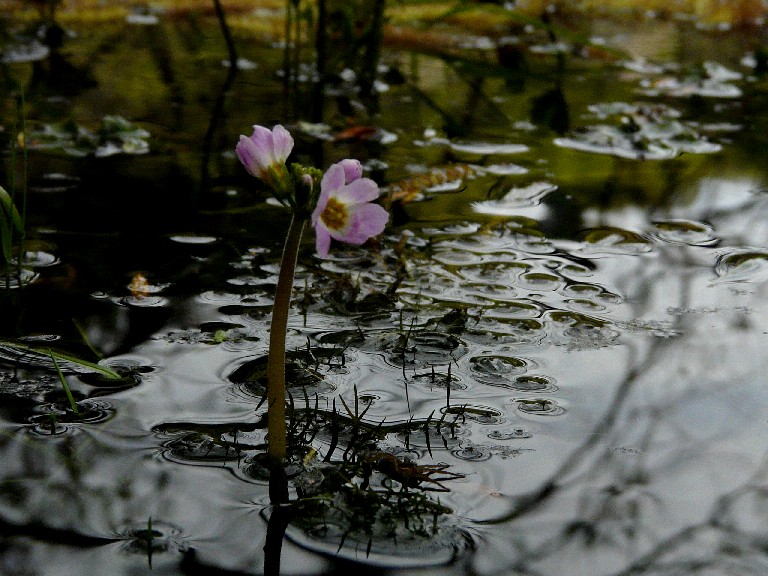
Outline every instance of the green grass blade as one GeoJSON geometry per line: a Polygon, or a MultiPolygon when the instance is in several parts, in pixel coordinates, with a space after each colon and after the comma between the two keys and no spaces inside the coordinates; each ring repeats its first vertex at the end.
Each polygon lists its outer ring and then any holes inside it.
{"type": "Polygon", "coordinates": [[[9,193],[0,185],[0,210],[4,219],[9,222],[12,226],[19,234],[23,234],[24,228],[23,221],[9,193]]]}
{"type": "Polygon", "coordinates": [[[72,410],[76,415],[80,416],[80,412],[76,402],[66,381],[66,379],[59,366],[54,353],[50,350],[48,350],[58,376],[68,400],[72,410]]]}
{"type": "Polygon", "coordinates": [[[69,362],[88,369],[94,372],[97,372],[110,379],[117,380],[123,378],[120,374],[107,366],[88,361],[65,352],[38,348],[17,342],[8,340],[0,340],[0,345],[4,346],[24,352],[54,357],[59,360],[69,362]]]}

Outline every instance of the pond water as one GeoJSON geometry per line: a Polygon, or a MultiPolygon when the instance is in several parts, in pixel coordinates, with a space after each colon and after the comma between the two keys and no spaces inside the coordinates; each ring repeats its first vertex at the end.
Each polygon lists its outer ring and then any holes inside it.
{"type": "MultiPolygon", "coordinates": [[[[297,73],[285,82],[283,48],[236,35],[242,65],[232,74],[216,22],[204,16],[66,24],[63,45],[51,53],[30,44],[22,26],[10,22],[3,77],[24,87],[28,179],[28,286],[3,290],[1,361],[0,574],[60,575],[338,573],[426,575],[751,574],[768,570],[764,530],[768,506],[767,422],[768,266],[768,81],[754,70],[755,32],[703,32],[688,22],[591,23],[592,48],[612,45],[628,52],[603,58],[558,54],[537,35],[518,45],[466,35],[459,49],[437,53],[392,46],[382,53],[375,93],[362,99],[350,70],[319,94],[297,73]],[[345,498],[293,515],[282,539],[279,512],[271,508],[263,459],[265,436],[262,374],[279,256],[289,216],[242,170],[233,153],[239,134],[279,121],[295,134],[297,160],[324,168],[342,158],[357,157],[386,192],[392,223],[378,241],[362,248],[335,246],[327,260],[316,258],[310,232],[301,253],[288,339],[293,440],[305,447],[288,472],[292,497],[314,494],[335,463],[355,461],[359,472],[338,485],[345,498]],[[57,357],[78,412],[69,403],[48,348],[117,369],[123,378],[110,379],[88,364],[57,357]],[[374,498],[375,502],[355,509],[349,494],[374,498]]],[[[14,101],[4,102],[2,183],[21,176],[21,158],[9,150],[15,138],[14,101]]]]}

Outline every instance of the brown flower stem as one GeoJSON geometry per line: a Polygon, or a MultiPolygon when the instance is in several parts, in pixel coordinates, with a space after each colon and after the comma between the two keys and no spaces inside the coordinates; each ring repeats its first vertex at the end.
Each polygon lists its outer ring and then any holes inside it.
{"type": "Polygon", "coordinates": [[[286,455],[285,380],[286,342],[288,320],[297,258],[303,232],[307,219],[293,215],[288,231],[283,252],[272,313],[268,362],[268,382],[267,391],[268,413],[268,425],[267,440],[269,457],[275,463],[284,463],[286,455]]]}

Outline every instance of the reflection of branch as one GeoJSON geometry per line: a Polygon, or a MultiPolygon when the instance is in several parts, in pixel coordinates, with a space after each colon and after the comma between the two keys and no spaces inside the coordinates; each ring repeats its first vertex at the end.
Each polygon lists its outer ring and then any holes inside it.
{"type": "Polygon", "coordinates": [[[236,61],[231,60],[228,70],[227,76],[220,90],[211,113],[210,121],[206,132],[203,139],[202,157],[201,164],[201,177],[200,190],[203,192],[207,191],[210,184],[210,175],[209,166],[212,153],[214,136],[223,116],[224,112],[226,97],[230,89],[234,82],[238,72],[236,61]]]}
{"type": "Polygon", "coordinates": [[[230,67],[235,68],[238,58],[238,57],[234,42],[225,18],[225,14],[220,2],[220,0],[214,0],[214,4],[217,17],[220,24],[229,55],[230,67]]]}
{"type": "Polygon", "coordinates": [[[582,460],[603,438],[614,425],[637,379],[643,372],[654,352],[659,347],[656,343],[649,353],[646,361],[633,367],[619,387],[606,413],[590,434],[588,439],[567,458],[548,480],[543,483],[537,490],[522,497],[516,506],[508,513],[492,520],[479,521],[478,524],[496,524],[510,521],[530,512],[542,504],[551,496],[556,493],[565,476],[573,470],[582,460]]]}
{"type": "MultiPolygon", "coordinates": [[[[735,504],[740,496],[754,492],[764,499],[768,498],[765,489],[758,481],[759,469],[752,480],[717,499],[710,511],[708,518],[699,524],[685,527],[636,559],[623,570],[615,572],[613,576],[630,576],[644,573],[651,569],[663,570],[670,567],[673,572],[691,574],[714,566],[720,558],[719,549],[712,547],[712,542],[707,542],[714,552],[708,557],[686,558],[676,561],[664,562],[662,557],[691,542],[694,537],[716,530],[722,536],[742,537],[742,545],[728,553],[723,552],[724,559],[736,562],[739,557],[744,557],[748,551],[743,549],[744,543],[748,549],[752,548],[758,558],[764,558],[765,545],[763,536],[751,537],[743,532],[727,525],[721,519],[728,515],[729,507],[735,504]]],[[[744,567],[748,573],[764,573],[765,565],[755,567],[744,567]]],[[[764,455],[762,469],[764,474],[768,458],[764,455]]]]}

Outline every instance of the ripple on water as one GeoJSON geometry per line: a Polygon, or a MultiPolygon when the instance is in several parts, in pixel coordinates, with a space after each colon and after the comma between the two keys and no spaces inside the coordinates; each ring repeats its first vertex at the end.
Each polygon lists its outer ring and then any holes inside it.
{"type": "Polygon", "coordinates": [[[528,290],[543,291],[556,291],[564,285],[564,279],[557,275],[544,272],[527,272],[519,276],[516,284],[528,290]]]}
{"type": "Polygon", "coordinates": [[[386,353],[387,362],[398,367],[430,367],[436,365],[445,365],[458,359],[467,353],[468,347],[462,340],[451,334],[441,332],[423,331],[410,333],[406,331],[401,333],[391,333],[386,335],[378,341],[379,348],[386,353]]]}
{"type": "Polygon", "coordinates": [[[119,378],[110,377],[99,372],[86,373],[78,375],[78,379],[83,383],[106,392],[111,393],[117,390],[132,388],[140,384],[144,376],[154,371],[154,368],[142,360],[138,359],[122,358],[118,359],[111,359],[104,364],[110,368],[119,375],[119,378]]]}
{"type": "MultiPolygon", "coordinates": [[[[40,405],[35,408],[36,413],[27,419],[32,431],[43,436],[51,436],[70,432],[75,428],[83,425],[98,424],[108,421],[114,417],[116,413],[115,409],[108,402],[89,399],[80,400],[76,402],[77,412],[74,411],[66,398],[56,398],[55,401],[40,405]]],[[[55,391],[46,396],[57,395],[59,391],[55,391]]]]}
{"type": "Polygon", "coordinates": [[[588,230],[581,234],[582,246],[580,252],[590,255],[608,255],[613,254],[638,255],[650,252],[653,248],[648,238],[640,234],[619,228],[613,227],[601,227],[588,230]]]}
{"type": "Polygon", "coordinates": [[[221,438],[211,433],[201,430],[191,430],[175,433],[173,438],[164,442],[162,452],[163,457],[170,461],[182,464],[216,464],[229,462],[237,459],[237,455],[234,449],[221,440],[221,438]]]}
{"type": "Polygon", "coordinates": [[[533,436],[531,432],[523,428],[513,428],[509,429],[497,429],[490,432],[487,436],[492,439],[497,440],[527,439],[533,436]]]}
{"type": "Polygon", "coordinates": [[[547,333],[543,323],[535,319],[505,319],[483,318],[481,322],[467,329],[467,338],[482,344],[513,344],[540,347],[546,337],[547,333]]]}
{"type": "Polygon", "coordinates": [[[468,445],[452,451],[451,454],[457,458],[462,460],[474,462],[481,462],[489,460],[493,454],[489,447],[473,445],[468,445]]]}
{"type": "Polygon", "coordinates": [[[713,227],[703,223],[688,220],[678,219],[676,220],[666,220],[653,222],[655,236],[664,241],[675,244],[682,244],[694,246],[710,246],[716,244],[719,240],[714,231],[713,227]]]}
{"type": "Polygon", "coordinates": [[[415,383],[430,390],[437,388],[440,389],[445,389],[449,387],[451,391],[466,390],[468,386],[461,380],[460,376],[453,374],[449,374],[447,370],[443,368],[439,371],[435,371],[434,366],[431,371],[421,372],[409,377],[410,381],[415,383]]]}
{"type": "Polygon", "coordinates": [[[125,525],[117,529],[116,536],[124,542],[122,549],[127,553],[148,556],[152,554],[160,554],[170,552],[183,552],[189,549],[183,531],[175,525],[157,520],[149,519],[145,521],[140,521],[125,525]]]}
{"type": "Polygon", "coordinates": [[[142,296],[138,295],[129,295],[131,296],[115,297],[111,300],[116,304],[124,306],[142,308],[164,307],[169,305],[169,299],[161,296],[153,295],[142,296]]]}
{"type": "Polygon", "coordinates": [[[530,363],[524,359],[512,356],[494,355],[487,355],[485,356],[477,356],[470,359],[470,372],[475,380],[481,383],[494,386],[513,388],[518,377],[527,371],[530,363]]]}
{"type": "Polygon", "coordinates": [[[745,248],[739,248],[721,254],[716,261],[714,269],[719,278],[715,282],[759,282],[768,279],[768,252],[757,249],[745,248]]]}
{"type": "MultiPolygon", "coordinates": [[[[331,512],[319,518],[301,518],[291,523],[286,531],[286,537],[303,548],[326,555],[357,562],[364,557],[366,565],[402,569],[431,567],[450,564],[474,548],[473,540],[467,531],[455,525],[450,517],[444,514],[435,520],[430,512],[426,518],[410,518],[411,525],[392,526],[393,517],[383,522],[373,516],[365,530],[351,528],[350,522],[342,509],[335,513],[331,512]],[[424,531],[416,530],[416,524],[424,524],[424,531]]],[[[269,509],[265,508],[264,515],[269,509]]]]}
{"type": "Polygon", "coordinates": [[[566,410],[558,405],[554,400],[541,398],[535,398],[531,399],[513,399],[517,404],[518,410],[526,414],[549,416],[554,416],[563,414],[566,410]]]}
{"type": "MultiPolygon", "coordinates": [[[[286,393],[300,398],[304,393],[310,396],[322,396],[333,393],[338,387],[326,377],[330,375],[349,372],[345,359],[350,357],[349,352],[339,348],[314,347],[309,350],[296,350],[286,353],[286,393]]],[[[262,398],[266,392],[268,356],[264,355],[247,361],[236,368],[228,377],[240,392],[252,398],[262,398]]]]}
{"type": "Polygon", "coordinates": [[[502,412],[494,408],[484,406],[465,404],[451,406],[446,406],[440,409],[441,413],[448,416],[454,416],[461,422],[466,420],[483,425],[496,425],[504,422],[504,418],[502,412]]]}

